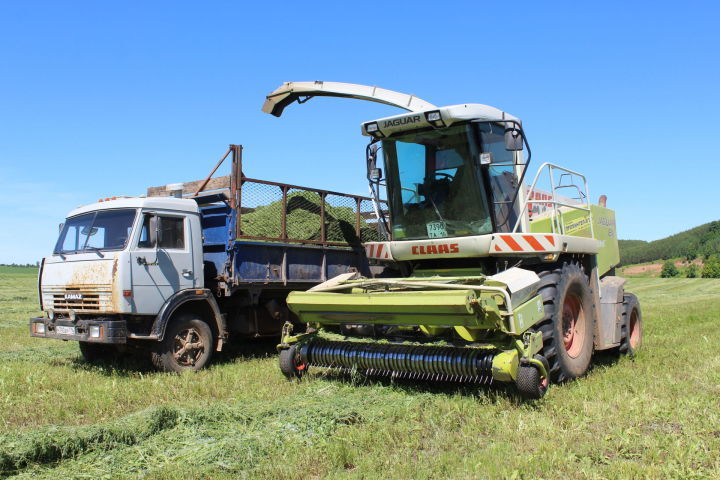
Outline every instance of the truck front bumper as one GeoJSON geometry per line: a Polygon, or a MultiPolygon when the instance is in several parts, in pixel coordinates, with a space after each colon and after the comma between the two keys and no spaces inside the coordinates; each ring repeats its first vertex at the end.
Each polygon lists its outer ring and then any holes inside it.
{"type": "Polygon", "coordinates": [[[116,320],[107,318],[81,319],[74,322],[67,319],[52,320],[44,317],[32,317],[29,322],[30,335],[35,337],[109,344],[123,344],[127,342],[127,322],[123,320],[116,320]]]}

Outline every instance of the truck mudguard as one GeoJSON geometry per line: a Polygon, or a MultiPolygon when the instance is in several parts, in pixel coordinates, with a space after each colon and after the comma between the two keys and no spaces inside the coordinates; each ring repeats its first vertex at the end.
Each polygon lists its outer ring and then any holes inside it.
{"type": "MultiPolygon", "coordinates": [[[[159,341],[163,340],[167,326],[174,313],[182,306],[190,302],[204,302],[209,306],[214,318],[207,319],[210,324],[213,320],[220,340],[224,337],[226,330],[226,323],[224,317],[221,315],[219,307],[215,298],[209,289],[185,289],[177,292],[165,302],[155,320],[153,324],[150,336],[155,338],[159,341]]],[[[219,341],[217,348],[219,351],[222,347],[222,341],[219,341]]]]}

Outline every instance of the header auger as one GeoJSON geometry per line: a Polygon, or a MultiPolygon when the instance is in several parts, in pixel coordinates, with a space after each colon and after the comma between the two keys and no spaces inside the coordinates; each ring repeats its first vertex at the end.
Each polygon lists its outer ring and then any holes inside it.
{"type": "Polygon", "coordinates": [[[619,260],[614,211],[591,203],[585,176],[551,163],[542,164],[529,187],[525,182],[531,152],[519,118],[492,107],[476,104],[436,107],[415,97],[372,87],[324,82],[288,83],[269,95],[263,110],[279,115],[290,102],[317,96],[337,96],[379,101],[411,111],[404,114],[363,123],[361,132],[371,138],[367,151],[368,181],[376,203],[377,225],[386,240],[364,244],[366,255],[375,266],[373,278],[364,278],[349,272],[303,292],[291,292],[286,303],[308,330],[296,335],[288,323],[279,346],[281,371],[290,378],[300,377],[312,366],[401,378],[481,383],[512,382],[524,398],[535,399],[543,397],[550,383],[581,377],[589,367],[594,351],[612,349],[633,354],[641,343],[642,319],[637,298],[624,292],[624,280],[613,275],[619,260]],[[547,190],[539,190],[544,177],[547,190]],[[387,195],[387,207],[380,199],[387,195]]]}

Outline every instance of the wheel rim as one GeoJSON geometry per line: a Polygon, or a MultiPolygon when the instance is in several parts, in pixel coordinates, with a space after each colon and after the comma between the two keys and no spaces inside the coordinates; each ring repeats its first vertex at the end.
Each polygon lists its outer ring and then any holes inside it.
{"type": "Polygon", "coordinates": [[[539,386],[541,390],[542,391],[547,389],[549,385],[549,380],[547,376],[541,378],[539,384],[539,386]]]}
{"type": "Polygon", "coordinates": [[[565,298],[563,306],[562,325],[562,333],[564,346],[567,353],[570,357],[575,358],[582,352],[585,341],[585,328],[586,324],[584,311],[580,297],[574,293],[568,292],[565,298]]]}
{"type": "Polygon", "coordinates": [[[173,357],[180,366],[187,367],[194,367],[205,351],[205,345],[202,337],[199,331],[194,328],[189,328],[179,332],[174,338],[173,357]]]}
{"type": "Polygon", "coordinates": [[[630,331],[630,337],[629,342],[632,349],[636,349],[639,345],[641,340],[641,328],[640,323],[638,320],[638,314],[637,309],[633,309],[630,318],[630,323],[629,327],[630,331]]]}

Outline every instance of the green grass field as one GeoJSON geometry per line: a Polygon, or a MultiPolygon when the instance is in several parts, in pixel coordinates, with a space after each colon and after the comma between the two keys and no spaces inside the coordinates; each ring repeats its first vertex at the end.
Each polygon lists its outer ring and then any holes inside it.
{"type": "Polygon", "coordinates": [[[645,347],[635,360],[604,355],[589,375],[573,383],[553,387],[541,402],[523,405],[510,391],[362,381],[316,374],[301,383],[287,382],[279,372],[272,342],[263,342],[222,356],[212,368],[196,374],[174,375],[159,373],[131,363],[95,366],[82,363],[75,343],[29,338],[26,318],[38,313],[34,269],[0,268],[0,478],[141,478],[164,479],[217,478],[454,478],[717,478],[720,474],[720,355],[720,335],[720,280],[635,278],[628,283],[642,301],[645,325],[645,347]]]}

